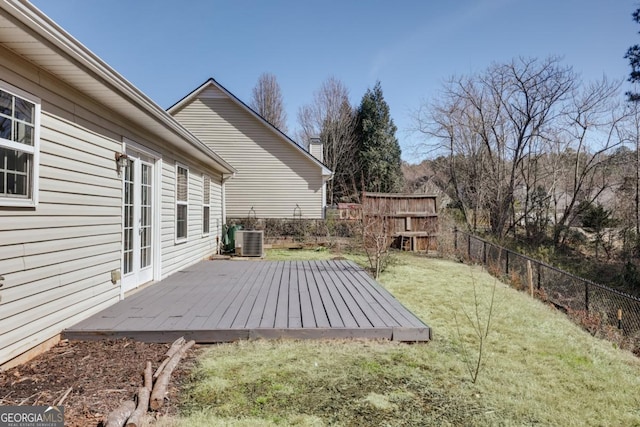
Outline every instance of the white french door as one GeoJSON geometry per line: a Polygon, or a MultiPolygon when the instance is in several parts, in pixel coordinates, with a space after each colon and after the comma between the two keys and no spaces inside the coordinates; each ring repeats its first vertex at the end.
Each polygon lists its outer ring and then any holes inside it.
{"type": "Polygon", "coordinates": [[[134,152],[128,152],[128,164],[123,171],[124,176],[123,241],[122,292],[126,292],[140,285],[153,280],[154,264],[155,259],[153,238],[154,234],[154,195],[155,191],[154,172],[154,160],[145,156],[134,152]]]}

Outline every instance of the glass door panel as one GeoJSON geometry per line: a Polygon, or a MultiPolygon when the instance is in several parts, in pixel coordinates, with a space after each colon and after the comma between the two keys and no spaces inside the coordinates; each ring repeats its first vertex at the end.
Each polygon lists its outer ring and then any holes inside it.
{"type": "Polygon", "coordinates": [[[135,288],[153,279],[153,203],[154,181],[153,174],[154,166],[151,160],[139,155],[128,153],[129,158],[127,166],[124,170],[123,188],[124,192],[123,207],[123,288],[124,292],[135,288]]]}

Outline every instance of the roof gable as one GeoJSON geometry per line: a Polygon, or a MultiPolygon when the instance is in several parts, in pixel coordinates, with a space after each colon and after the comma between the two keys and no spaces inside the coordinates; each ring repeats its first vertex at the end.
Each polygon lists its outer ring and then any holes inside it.
{"type": "Polygon", "coordinates": [[[332,171],[325,165],[281,131],[270,123],[254,110],[238,98],[213,78],[209,78],[208,80],[167,109],[168,113],[173,115],[175,114],[198,98],[203,99],[215,99],[226,98],[231,100],[247,112],[265,127],[267,131],[272,132],[287,146],[294,150],[298,151],[302,154],[312,163],[321,169],[323,176],[330,177],[333,175],[332,171]]]}

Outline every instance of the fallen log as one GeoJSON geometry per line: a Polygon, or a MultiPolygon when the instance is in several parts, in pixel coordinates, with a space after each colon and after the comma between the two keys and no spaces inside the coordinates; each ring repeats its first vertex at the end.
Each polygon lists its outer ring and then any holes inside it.
{"type": "Polygon", "coordinates": [[[104,427],[123,427],[128,419],[136,408],[135,403],[131,400],[123,402],[118,408],[109,413],[106,419],[103,424],[104,427]]]}
{"type": "Polygon", "coordinates": [[[153,373],[151,361],[146,361],[146,366],[144,372],[144,387],[148,389],[150,391],[152,390],[153,382],[152,373],[153,373]]]}
{"type": "Polygon", "coordinates": [[[150,398],[150,390],[145,387],[139,387],[137,393],[137,406],[128,419],[125,427],[138,427],[143,425],[143,421],[148,411],[150,398]]]}
{"type": "Polygon", "coordinates": [[[165,397],[167,393],[170,377],[173,371],[183,356],[196,342],[192,340],[183,345],[180,350],[173,354],[157,378],[151,393],[150,408],[153,410],[158,410],[163,406],[165,397]]]}
{"type": "Polygon", "coordinates": [[[144,418],[148,411],[153,380],[152,376],[153,374],[152,365],[151,361],[147,361],[143,376],[144,374],[144,386],[139,388],[137,392],[137,404],[136,408],[131,415],[126,423],[126,427],[137,427],[142,425],[144,418]]]}
{"type": "Polygon", "coordinates": [[[168,350],[165,355],[165,359],[159,366],[154,373],[153,378],[158,378],[161,372],[170,359],[185,343],[185,337],[181,337],[174,341],[168,350]]]}

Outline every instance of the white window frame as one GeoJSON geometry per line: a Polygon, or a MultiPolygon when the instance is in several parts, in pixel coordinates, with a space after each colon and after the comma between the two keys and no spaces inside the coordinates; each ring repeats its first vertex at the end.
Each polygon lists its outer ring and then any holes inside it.
{"type": "Polygon", "coordinates": [[[175,199],[176,203],[175,214],[175,243],[181,243],[188,241],[189,228],[189,224],[188,220],[189,214],[189,169],[186,165],[176,162],[175,174],[176,178],[175,189],[175,199]],[[186,170],[186,175],[187,179],[186,200],[178,200],[178,178],[180,169],[186,170]],[[179,228],[178,225],[178,211],[180,206],[186,206],[185,227],[185,236],[179,236],[178,233],[179,228]]]}
{"type": "Polygon", "coordinates": [[[6,197],[0,194],[0,206],[5,207],[34,207],[38,205],[39,185],[39,159],[40,143],[41,99],[8,83],[4,81],[0,80],[0,89],[5,92],[34,104],[34,137],[33,146],[0,138],[0,148],[19,151],[31,155],[32,162],[28,186],[29,186],[29,197],[6,197]]]}
{"type": "MultiPolygon", "coordinates": [[[[152,238],[154,243],[153,246],[153,280],[158,281],[162,279],[162,256],[159,255],[162,253],[162,239],[161,230],[162,218],[161,214],[162,208],[162,204],[163,162],[161,153],[138,143],[126,137],[123,137],[122,144],[122,152],[136,156],[142,155],[147,157],[150,162],[154,164],[154,191],[152,197],[154,201],[152,221],[154,225],[152,238]]],[[[122,246],[124,249],[124,202],[123,205],[122,217],[123,231],[123,241],[122,246]]],[[[124,290],[122,287],[121,299],[124,299],[124,290]]],[[[124,173],[122,179],[124,186],[124,173]]]]}
{"type": "Polygon", "coordinates": [[[211,229],[211,176],[204,174],[202,176],[202,236],[205,237],[210,235],[211,229]],[[206,186],[205,184],[208,179],[209,183],[209,195],[206,194],[206,186]],[[205,209],[208,209],[208,219],[205,213],[205,209]],[[207,229],[205,229],[205,225],[209,225],[207,229]],[[206,201],[208,197],[208,202],[206,201]]]}

